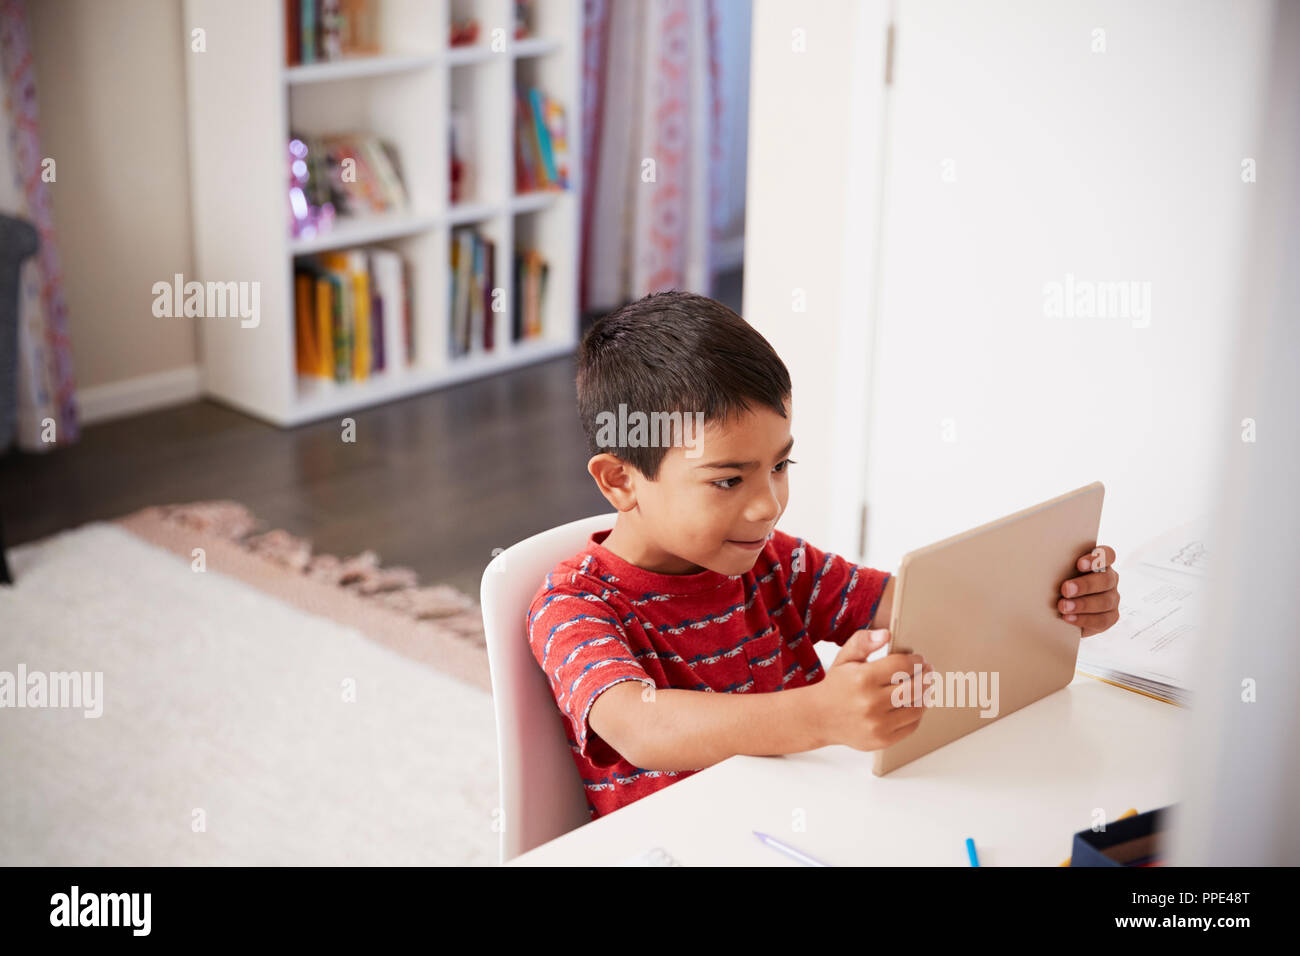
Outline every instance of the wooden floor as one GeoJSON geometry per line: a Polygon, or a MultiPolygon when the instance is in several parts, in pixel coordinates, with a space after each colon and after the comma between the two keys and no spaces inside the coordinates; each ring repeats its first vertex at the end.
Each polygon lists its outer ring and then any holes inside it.
{"type": "Polygon", "coordinates": [[[317,549],[343,556],[374,548],[384,563],[411,566],[423,583],[447,582],[476,596],[480,577],[493,552],[552,525],[609,509],[585,471],[586,452],[576,413],[572,356],[355,413],[356,443],[344,443],[336,420],[281,430],[207,400],[84,428],[80,441],[49,455],[8,455],[0,466],[0,500],[10,547],[89,521],[112,518],[146,506],[209,499],[236,499],[268,524],[311,538],[317,549]]]}
{"type": "MultiPolygon", "coordinates": [[[[423,584],[449,583],[477,597],[481,575],[494,551],[554,525],[611,509],[585,471],[587,452],[577,417],[572,355],[355,413],[357,441],[344,444],[337,420],[280,429],[207,400],[86,427],[79,442],[44,456],[11,451],[0,459],[0,507],[10,548],[94,520],[108,520],[147,506],[210,499],[231,499],[246,505],[267,526],[310,537],[318,550],[346,556],[368,548],[377,551],[383,564],[413,567],[423,584]]],[[[716,297],[739,309],[739,274],[720,279],[716,297]]]]}
{"type": "Polygon", "coordinates": [[[110,519],[145,506],[228,497],[246,505],[269,526],[311,537],[317,549],[344,556],[369,548],[379,552],[382,563],[413,567],[425,585],[444,581],[473,594],[493,551],[556,524],[609,509],[585,470],[586,453],[573,396],[573,358],[566,357],[352,414],[356,422],[356,444],[343,443],[338,420],[281,430],[211,402],[198,402],[85,428],[79,442],[49,455],[8,455],[0,465],[0,501],[10,547],[92,520],[110,519]]]}

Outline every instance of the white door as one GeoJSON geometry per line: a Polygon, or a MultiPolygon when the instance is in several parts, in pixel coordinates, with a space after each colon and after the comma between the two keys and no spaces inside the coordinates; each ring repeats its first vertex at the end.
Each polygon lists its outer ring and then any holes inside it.
{"type": "Polygon", "coordinates": [[[1240,437],[1236,422],[1218,418],[1230,355],[1252,186],[1242,168],[1255,155],[1270,13],[1262,2],[1031,3],[899,0],[885,178],[876,362],[869,435],[867,564],[892,569],[906,551],[1097,479],[1107,484],[1101,539],[1123,551],[1209,508],[1214,473],[1208,465],[1240,437]]]}

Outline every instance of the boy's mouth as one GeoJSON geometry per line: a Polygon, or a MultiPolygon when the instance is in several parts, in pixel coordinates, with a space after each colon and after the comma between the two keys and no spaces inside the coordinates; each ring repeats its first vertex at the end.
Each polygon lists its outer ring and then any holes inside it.
{"type": "Polygon", "coordinates": [[[727,543],[729,543],[746,550],[760,550],[768,538],[764,537],[758,539],[746,541],[747,540],[727,539],[727,543]]]}

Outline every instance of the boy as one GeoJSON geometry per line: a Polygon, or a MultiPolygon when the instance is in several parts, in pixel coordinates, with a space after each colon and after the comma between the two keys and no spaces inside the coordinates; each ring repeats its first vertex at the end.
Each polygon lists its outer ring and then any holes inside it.
{"type": "MultiPolygon", "coordinates": [[[[579,350],[577,384],[579,410],[591,454],[587,470],[618,514],[613,530],[593,534],[582,552],[555,567],[535,596],[528,614],[529,643],[555,694],[594,819],[735,754],[777,755],[842,743],[863,751],[883,748],[914,732],[923,714],[922,681],[891,683],[891,675],[911,675],[924,658],[899,650],[870,663],[866,657],[887,642],[894,581],[889,573],[858,566],[775,528],[789,495],[791,384],[787,369],[767,341],[734,312],[704,296],[670,291],[645,297],[602,318],[586,334],[579,350]],[[842,646],[830,669],[825,671],[812,645],[824,639],[842,646]]],[[[1111,569],[1063,581],[1057,612],[1089,635],[1110,627],[1118,618],[1117,574],[1111,569]]],[[[1095,570],[1084,555],[1078,570],[1095,570]]],[[[1107,568],[1115,552],[1103,548],[1107,568]]]]}

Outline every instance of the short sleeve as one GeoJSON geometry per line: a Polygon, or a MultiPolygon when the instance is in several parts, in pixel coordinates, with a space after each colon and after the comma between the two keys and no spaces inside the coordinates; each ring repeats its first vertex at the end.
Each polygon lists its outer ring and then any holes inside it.
{"type": "Polygon", "coordinates": [[[822,551],[802,539],[791,538],[789,542],[789,588],[792,602],[802,615],[807,631],[814,641],[829,641],[842,646],[855,631],[869,627],[891,574],[851,562],[836,554],[822,551]]]}
{"type": "Polygon", "coordinates": [[[558,707],[569,724],[580,753],[600,766],[611,766],[623,758],[589,728],[588,717],[591,707],[601,693],[620,682],[636,680],[655,688],[655,682],[636,659],[613,609],[599,598],[579,592],[567,592],[561,587],[547,589],[538,595],[529,611],[528,630],[530,646],[547,679],[558,707]]]}

